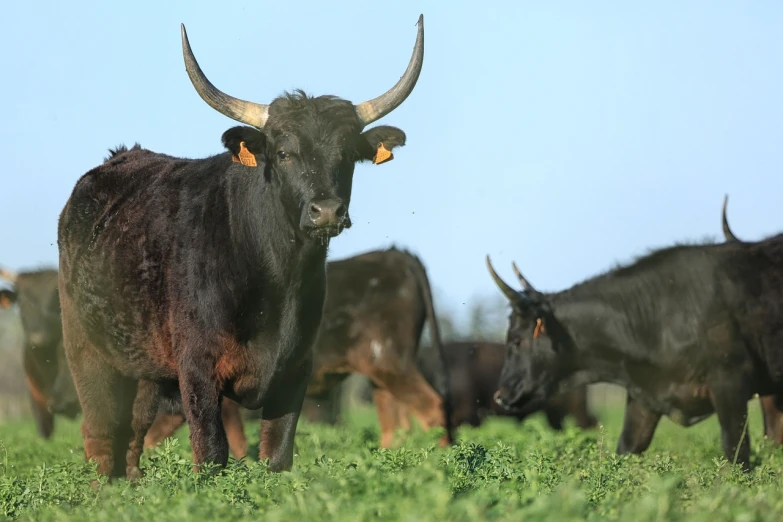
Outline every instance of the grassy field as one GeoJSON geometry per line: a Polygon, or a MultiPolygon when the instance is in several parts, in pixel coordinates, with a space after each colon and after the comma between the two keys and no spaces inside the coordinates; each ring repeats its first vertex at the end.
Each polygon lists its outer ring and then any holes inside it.
{"type": "MultiPolygon", "coordinates": [[[[193,475],[186,428],[143,457],[147,476],[135,486],[121,480],[94,490],[88,484],[95,476],[92,466],[84,462],[78,422],[59,421],[54,438],[47,443],[38,438],[31,422],[13,422],[0,425],[0,515],[25,520],[214,520],[262,519],[266,522],[298,520],[447,520],[451,522],[485,520],[631,520],[637,522],[657,520],[724,521],[782,520],[783,512],[783,452],[761,438],[761,420],[757,403],[753,401],[750,428],[755,469],[746,477],[722,458],[716,417],[687,430],[664,420],[648,453],[642,457],[613,454],[622,420],[622,409],[598,410],[604,425],[590,433],[570,427],[562,433],[552,432],[538,416],[522,425],[496,418],[477,429],[460,429],[458,446],[442,450],[435,446],[436,435],[418,431],[402,439],[399,450],[378,449],[378,428],[373,410],[355,410],[340,428],[300,422],[294,471],[277,475],[266,472],[253,457],[244,462],[231,461],[227,470],[215,476],[193,475]]],[[[248,423],[247,428],[252,443],[258,440],[257,425],[248,423]]]]}

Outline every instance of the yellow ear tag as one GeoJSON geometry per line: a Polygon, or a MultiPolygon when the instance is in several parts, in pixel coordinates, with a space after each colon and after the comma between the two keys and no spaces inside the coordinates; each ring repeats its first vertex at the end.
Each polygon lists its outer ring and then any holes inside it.
{"type": "Polygon", "coordinates": [[[245,142],[243,140],[240,144],[240,150],[237,158],[237,155],[232,156],[232,161],[240,163],[245,166],[256,167],[257,163],[255,157],[245,146],[245,142]]]}
{"type": "Polygon", "coordinates": [[[383,143],[380,143],[377,148],[376,154],[373,159],[373,163],[377,165],[389,161],[393,160],[394,156],[390,151],[386,149],[383,143]]]}

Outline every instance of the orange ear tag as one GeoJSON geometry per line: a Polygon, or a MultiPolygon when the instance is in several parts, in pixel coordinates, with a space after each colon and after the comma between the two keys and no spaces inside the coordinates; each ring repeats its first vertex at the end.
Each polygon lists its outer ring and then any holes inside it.
{"type": "Polygon", "coordinates": [[[393,155],[390,151],[386,149],[383,143],[380,143],[377,148],[376,154],[373,158],[373,163],[377,165],[394,159],[393,155]]]}
{"type": "Polygon", "coordinates": [[[232,161],[240,163],[245,166],[256,167],[257,163],[255,157],[245,146],[245,142],[243,140],[240,144],[240,150],[237,158],[237,155],[232,156],[232,161]]]}
{"type": "Polygon", "coordinates": [[[536,320],[536,326],[534,330],[533,337],[535,339],[542,333],[544,333],[544,328],[541,317],[536,320]]]}

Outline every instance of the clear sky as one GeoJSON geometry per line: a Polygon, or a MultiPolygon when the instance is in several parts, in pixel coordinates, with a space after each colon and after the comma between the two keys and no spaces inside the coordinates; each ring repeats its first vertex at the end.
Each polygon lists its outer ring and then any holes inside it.
{"type": "Polygon", "coordinates": [[[724,193],[730,194],[729,217],[736,234],[748,240],[783,231],[783,3],[777,0],[736,2],[710,0],[637,2],[518,1],[500,2],[380,2],[138,1],[130,2],[14,2],[4,4],[0,16],[0,155],[4,159],[0,172],[0,264],[19,270],[57,262],[56,225],[58,216],[78,177],[101,162],[108,147],[137,141],[151,150],[193,158],[221,152],[220,134],[236,123],[212,110],[197,96],[183,68],[179,24],[185,22],[193,50],[205,73],[218,88],[238,97],[266,103],[285,90],[301,88],[312,94],[334,94],[359,103],[387,90],[403,73],[413,48],[418,14],[425,16],[425,60],[417,87],[402,107],[378,122],[399,126],[408,134],[408,144],[385,166],[361,165],[356,169],[351,210],[354,226],[332,242],[332,260],[395,243],[417,252],[426,264],[441,306],[456,309],[473,296],[496,293],[483,259],[489,252],[499,271],[511,281],[513,259],[540,290],[559,290],[654,247],[720,234],[720,209],[724,193]]]}

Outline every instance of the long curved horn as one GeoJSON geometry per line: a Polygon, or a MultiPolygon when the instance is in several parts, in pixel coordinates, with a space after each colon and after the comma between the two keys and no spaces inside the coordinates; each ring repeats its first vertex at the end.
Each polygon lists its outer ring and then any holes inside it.
{"type": "Polygon", "coordinates": [[[723,206],[722,211],[722,225],[724,237],[727,242],[731,242],[740,241],[734,234],[730,228],[728,222],[726,213],[727,209],[728,195],[726,194],[724,198],[723,206]]]}
{"type": "Polygon", "coordinates": [[[7,280],[13,284],[16,284],[17,280],[17,274],[9,270],[0,268],[0,278],[6,279],[7,280]]]}
{"type": "Polygon", "coordinates": [[[216,88],[204,75],[194,56],[190,46],[184,24],[181,24],[182,49],[187,73],[194,87],[201,98],[214,109],[226,116],[242,123],[258,128],[263,128],[268,118],[268,105],[250,102],[229,96],[216,88]]]}
{"type": "Polygon", "coordinates": [[[503,281],[494,269],[491,263],[489,255],[486,255],[486,263],[492,277],[496,284],[507,298],[511,301],[515,302],[519,300],[520,296],[518,292],[503,281]]]}
{"type": "Polygon", "coordinates": [[[396,109],[410,94],[415,86],[421,71],[423,63],[424,43],[423,14],[421,14],[417,22],[418,32],[412,56],[404,74],[392,88],[380,96],[371,100],[360,103],[354,107],[364,127],[381,118],[396,109]]]}

